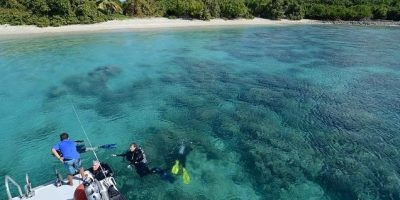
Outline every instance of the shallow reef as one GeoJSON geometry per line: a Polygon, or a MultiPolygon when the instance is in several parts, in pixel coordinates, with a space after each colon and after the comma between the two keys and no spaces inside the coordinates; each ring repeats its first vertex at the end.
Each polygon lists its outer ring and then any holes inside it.
{"type": "MultiPolygon", "coordinates": [[[[170,170],[174,163],[174,152],[182,142],[193,144],[193,151],[187,156],[187,165],[194,180],[194,184],[185,191],[167,183],[159,184],[159,177],[153,176],[139,179],[134,173],[119,168],[122,177],[122,190],[131,198],[159,199],[160,195],[164,197],[194,199],[232,197],[245,198],[243,194],[249,194],[255,199],[399,199],[400,169],[399,149],[395,146],[400,140],[396,133],[397,124],[394,120],[397,116],[388,114],[384,120],[373,113],[399,109],[399,81],[395,76],[378,74],[373,76],[362,76],[354,82],[349,82],[345,90],[329,92],[331,88],[325,88],[308,80],[291,75],[283,76],[250,70],[238,72],[233,72],[234,66],[210,60],[199,62],[194,59],[177,57],[170,63],[179,66],[180,73],[163,74],[156,80],[147,78],[133,81],[126,86],[111,90],[107,86],[108,81],[122,72],[118,69],[99,68],[90,72],[85,76],[73,76],[66,79],[62,86],[51,88],[48,97],[56,99],[70,92],[79,97],[88,97],[97,99],[93,103],[79,102],[79,109],[95,110],[98,115],[109,118],[124,115],[123,105],[128,105],[134,108],[139,105],[136,100],[140,94],[148,95],[158,83],[181,88],[170,94],[167,89],[160,94],[163,102],[158,109],[160,121],[165,122],[168,126],[156,126],[141,130],[147,136],[142,145],[151,161],[150,165],[170,170]],[[234,189],[223,192],[210,189],[223,184],[228,188],[234,189]],[[143,193],[131,192],[132,187],[143,189],[143,193]],[[381,91],[392,94],[392,96],[380,96],[381,91]],[[242,190],[235,190],[234,184],[242,186],[242,190]],[[132,185],[132,176],[140,186],[132,185]],[[165,191],[161,193],[148,193],[152,190],[165,191]],[[228,168],[236,173],[231,173],[221,168],[228,168]],[[212,196],[204,197],[205,193],[212,193],[212,196]],[[206,188],[199,186],[206,183],[206,188]],[[228,181],[221,177],[229,177],[228,181]]],[[[127,140],[135,140],[136,136],[127,134],[127,140]]],[[[176,176],[177,183],[181,184],[180,176],[176,176]]]]}
{"type": "MultiPolygon", "coordinates": [[[[255,73],[251,71],[239,74],[229,72],[230,67],[213,68],[219,63],[210,63],[200,66],[194,65],[190,68],[190,61],[179,63],[185,71],[183,84],[187,89],[184,96],[176,96],[168,100],[167,105],[177,108],[172,115],[167,112],[174,109],[163,109],[163,119],[172,122],[179,127],[202,127],[202,129],[211,131],[213,136],[222,139],[225,144],[239,153],[249,177],[247,177],[260,194],[265,197],[284,199],[342,199],[399,199],[398,187],[400,182],[399,176],[398,159],[392,156],[398,155],[398,150],[395,146],[385,147],[379,145],[379,140],[385,139],[383,143],[387,145],[392,143],[386,140],[397,141],[394,131],[384,132],[384,125],[394,120],[384,121],[374,116],[375,105],[383,105],[380,110],[399,109],[397,98],[400,93],[395,91],[399,82],[396,78],[374,76],[362,78],[355,83],[350,82],[346,91],[350,95],[339,95],[322,91],[324,89],[306,80],[293,77],[276,76],[259,72],[255,73]],[[388,90],[395,96],[383,97],[379,96],[379,90],[388,90]],[[385,149],[393,149],[386,155],[379,155],[371,152],[379,152],[385,149]],[[220,108],[228,101],[232,106],[227,110],[220,108]],[[377,164],[383,159],[385,164],[377,164]],[[367,140],[378,141],[372,144],[367,140]]],[[[178,83],[173,80],[178,77],[170,77],[167,81],[178,83]]]]}
{"type": "Polygon", "coordinates": [[[399,64],[393,57],[386,56],[394,65],[371,70],[367,63],[380,64],[375,58],[379,51],[368,54],[369,50],[362,45],[366,42],[355,36],[348,36],[350,32],[341,32],[329,27],[310,27],[315,33],[311,36],[308,28],[286,27],[285,31],[273,26],[266,34],[263,28],[252,30],[249,34],[242,30],[229,30],[213,35],[214,39],[209,42],[199,42],[193,47],[182,45],[172,54],[165,56],[161,66],[137,64],[144,76],[129,79],[124,85],[110,86],[112,82],[128,73],[125,68],[113,66],[95,68],[84,75],[74,75],[66,78],[60,85],[49,88],[48,99],[54,101],[63,97],[67,94],[74,95],[80,110],[91,110],[104,119],[119,119],[150,104],[156,120],[154,124],[146,124],[137,131],[133,124],[135,118],[122,122],[128,131],[123,141],[138,141],[145,150],[151,166],[159,166],[169,171],[174,163],[176,150],[183,143],[190,144],[192,151],[187,155],[186,164],[192,179],[192,184],[184,185],[179,174],[173,184],[161,181],[158,176],[139,177],[116,160],[108,160],[116,165],[122,191],[131,199],[283,199],[348,200],[352,199],[375,200],[400,200],[400,150],[399,145],[400,81],[398,74],[390,72],[399,64]],[[135,130],[136,134],[129,132],[135,130]]]}

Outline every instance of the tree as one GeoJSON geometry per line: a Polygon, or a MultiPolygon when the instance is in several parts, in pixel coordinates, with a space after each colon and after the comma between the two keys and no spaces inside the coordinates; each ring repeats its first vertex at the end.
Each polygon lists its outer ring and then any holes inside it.
{"type": "Polygon", "coordinates": [[[74,6],[75,16],[83,18],[89,17],[93,17],[97,15],[98,9],[97,11],[97,6],[95,1],[78,1],[74,3],[74,6]]]}
{"type": "Polygon", "coordinates": [[[376,19],[386,19],[388,10],[388,7],[384,5],[378,5],[373,8],[373,18],[376,19]]]}
{"type": "Polygon", "coordinates": [[[223,17],[230,19],[243,17],[247,17],[249,16],[249,12],[248,9],[245,4],[244,0],[219,0],[221,12],[220,16],[223,17]]]}
{"type": "Polygon", "coordinates": [[[46,1],[44,0],[31,0],[29,3],[28,7],[31,11],[32,9],[33,14],[40,15],[38,16],[43,16],[47,15],[50,10],[50,9],[46,1]]]}
{"type": "Polygon", "coordinates": [[[399,21],[400,19],[400,6],[398,7],[394,7],[388,10],[387,15],[387,19],[392,20],[399,21]]]}
{"type": "Polygon", "coordinates": [[[24,5],[16,0],[0,0],[0,7],[7,8],[13,8],[21,10],[25,10],[26,9],[24,5]]]}
{"type": "Polygon", "coordinates": [[[285,2],[287,3],[285,11],[285,16],[290,19],[293,20],[300,20],[300,19],[304,18],[304,9],[300,2],[295,1],[291,1],[289,2],[285,2]]]}
{"type": "Polygon", "coordinates": [[[285,14],[283,6],[284,6],[284,1],[282,0],[272,0],[270,4],[269,3],[268,16],[272,19],[280,19],[284,17],[285,15],[283,14],[285,14]]]}
{"type": "Polygon", "coordinates": [[[259,17],[268,17],[267,13],[269,12],[268,9],[268,7],[271,2],[271,0],[246,0],[246,5],[249,9],[250,13],[254,16],[259,17]]]}
{"type": "Polygon", "coordinates": [[[73,14],[73,13],[70,1],[68,0],[47,0],[47,4],[50,10],[49,10],[48,14],[51,16],[69,16],[73,14]]]}
{"type": "Polygon", "coordinates": [[[97,3],[97,8],[106,14],[113,14],[117,13],[122,14],[123,12],[123,10],[120,5],[116,2],[112,0],[102,0],[97,3]]]}
{"type": "Polygon", "coordinates": [[[216,0],[203,0],[203,2],[205,6],[207,11],[205,11],[209,13],[211,18],[219,18],[221,13],[221,9],[218,1],[216,0]]]}
{"type": "Polygon", "coordinates": [[[132,16],[144,17],[145,16],[151,16],[156,15],[157,11],[157,6],[155,1],[153,0],[128,0],[124,3],[123,7],[124,7],[123,11],[125,15],[132,16]]]}

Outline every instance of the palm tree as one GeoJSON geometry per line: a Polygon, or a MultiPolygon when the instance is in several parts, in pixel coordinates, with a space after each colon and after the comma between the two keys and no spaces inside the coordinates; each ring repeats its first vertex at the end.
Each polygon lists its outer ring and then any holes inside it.
{"type": "Polygon", "coordinates": [[[97,2],[97,7],[102,11],[108,14],[112,14],[117,13],[122,14],[123,10],[119,4],[114,0],[101,0],[97,2]]]}

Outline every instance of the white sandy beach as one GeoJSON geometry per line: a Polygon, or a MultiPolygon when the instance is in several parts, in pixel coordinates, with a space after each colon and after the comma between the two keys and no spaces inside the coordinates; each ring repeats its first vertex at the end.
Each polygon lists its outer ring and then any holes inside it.
{"type": "Polygon", "coordinates": [[[35,34],[58,33],[85,32],[114,31],[131,29],[130,30],[152,29],[159,28],[176,28],[189,27],[220,26],[233,26],[256,25],[284,25],[307,24],[319,24],[323,22],[312,20],[307,20],[305,19],[296,21],[288,20],[271,20],[258,18],[250,19],[240,19],[232,20],[214,19],[209,21],[176,19],[160,18],[136,18],[138,19],[116,20],[93,24],[88,24],[70,25],[58,27],[47,27],[41,28],[29,25],[16,26],[4,25],[0,25],[0,35],[22,35],[35,34]]]}

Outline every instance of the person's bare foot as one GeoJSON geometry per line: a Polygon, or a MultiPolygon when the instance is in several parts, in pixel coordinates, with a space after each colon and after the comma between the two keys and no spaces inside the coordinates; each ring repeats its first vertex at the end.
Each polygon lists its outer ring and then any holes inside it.
{"type": "Polygon", "coordinates": [[[67,182],[67,185],[73,186],[73,182],[67,182]]]}

